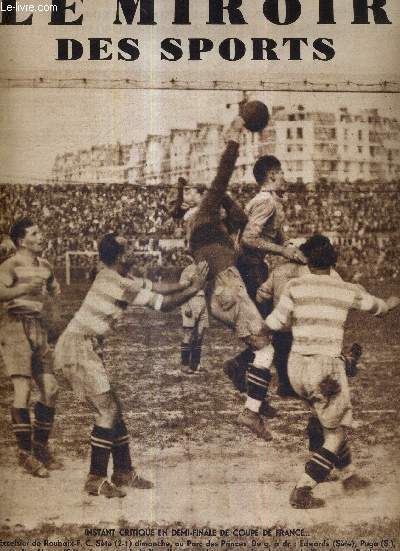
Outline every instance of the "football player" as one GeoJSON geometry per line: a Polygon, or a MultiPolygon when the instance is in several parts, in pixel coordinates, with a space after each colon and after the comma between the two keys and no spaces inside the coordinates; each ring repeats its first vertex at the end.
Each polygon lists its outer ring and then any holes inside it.
{"type": "MultiPolygon", "coordinates": [[[[202,346],[205,332],[209,325],[208,311],[204,289],[200,289],[198,293],[181,306],[183,337],[181,345],[181,355],[182,371],[186,374],[191,375],[199,372],[202,353],[202,346]]],[[[182,271],[180,279],[180,283],[186,283],[191,281],[196,270],[196,265],[191,264],[182,271]]]]}
{"type": "Polygon", "coordinates": [[[131,460],[128,431],[124,421],[117,390],[111,388],[109,378],[102,359],[103,342],[106,335],[110,333],[117,320],[121,318],[129,304],[148,307],[156,310],[169,311],[197,294],[204,284],[208,273],[208,268],[205,262],[200,263],[192,278],[183,283],[172,284],[162,283],[154,283],[149,280],[131,276],[127,271],[128,256],[125,239],[114,234],[107,234],[99,243],[99,271],[81,306],[58,341],[55,350],[56,366],[61,369],[77,395],[88,402],[95,410],[95,422],[91,435],[91,457],[90,468],[85,485],[85,491],[90,495],[103,495],[109,498],[126,496],[124,487],[147,489],[153,487],[152,483],[139,476],[133,467],[131,460]],[[110,483],[107,477],[108,465],[111,454],[113,459],[113,472],[110,483]]]}
{"type": "Polygon", "coordinates": [[[221,206],[228,212],[225,205],[227,199],[233,202],[226,194],[230,178],[234,170],[239,150],[240,135],[244,127],[244,120],[238,115],[232,123],[227,134],[227,144],[219,164],[216,175],[209,188],[201,197],[201,202],[187,211],[187,232],[190,251],[196,262],[206,260],[209,266],[210,292],[210,308],[212,315],[234,330],[237,336],[252,349],[248,359],[247,399],[244,411],[238,416],[238,422],[247,427],[264,440],[270,440],[272,436],[260,412],[264,404],[271,375],[269,369],[272,359],[273,352],[264,328],[263,320],[254,303],[249,296],[236,266],[238,251],[230,231],[230,225],[221,214],[221,206]]]}
{"type": "Polygon", "coordinates": [[[290,496],[290,504],[296,508],[305,509],[323,507],[324,501],[313,496],[312,489],[328,477],[334,466],[340,473],[344,490],[351,491],[366,487],[370,483],[358,475],[352,463],[351,452],[345,429],[352,426],[352,408],[344,362],[341,353],[345,323],[349,310],[354,309],[369,312],[375,315],[383,315],[400,304],[399,297],[391,297],[385,301],[369,294],[358,285],[345,282],[332,274],[332,268],[336,265],[337,255],[328,238],[321,235],[314,235],[306,243],[309,273],[289,281],[284,290],[276,307],[266,320],[267,327],[273,331],[280,331],[289,324],[292,328],[293,343],[289,358],[288,371],[291,384],[297,394],[307,402],[323,428],[323,440],[321,446],[312,453],[305,466],[305,471],[298,481],[290,496]]]}
{"type": "Polygon", "coordinates": [[[0,267],[0,301],[4,310],[0,325],[0,350],[7,372],[13,382],[14,394],[11,416],[18,449],[18,461],[24,470],[37,477],[49,477],[49,470],[62,469],[62,463],[49,451],[48,440],[53,425],[58,387],[53,371],[53,357],[48,343],[49,333],[53,333],[58,322],[56,303],[60,290],[51,266],[41,255],[44,243],[44,238],[38,226],[30,218],[24,218],[14,223],[9,234],[16,250],[0,267]],[[32,379],[36,384],[40,393],[40,397],[34,408],[34,419],[32,428],[29,406],[32,379]]]}

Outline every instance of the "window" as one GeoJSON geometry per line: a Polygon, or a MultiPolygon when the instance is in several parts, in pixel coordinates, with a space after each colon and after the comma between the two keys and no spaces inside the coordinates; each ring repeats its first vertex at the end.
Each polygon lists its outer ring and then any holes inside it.
{"type": "Polygon", "coordinates": [[[330,138],[331,138],[335,139],[336,137],[336,130],[335,128],[331,128],[330,131],[330,138]]]}
{"type": "Polygon", "coordinates": [[[291,139],[292,137],[292,135],[291,128],[287,128],[286,134],[287,138],[287,139],[291,139]]]}
{"type": "Polygon", "coordinates": [[[303,139],[303,127],[302,129],[301,127],[296,129],[296,134],[298,139],[303,139]]]}
{"type": "Polygon", "coordinates": [[[362,139],[362,130],[359,130],[358,133],[358,138],[360,142],[362,139]]]}

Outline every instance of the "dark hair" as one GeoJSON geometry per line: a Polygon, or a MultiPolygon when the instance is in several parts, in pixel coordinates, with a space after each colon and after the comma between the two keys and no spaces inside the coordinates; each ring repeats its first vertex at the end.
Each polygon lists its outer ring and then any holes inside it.
{"type": "Polygon", "coordinates": [[[304,244],[300,246],[300,249],[307,258],[309,266],[316,268],[329,268],[336,265],[338,256],[336,251],[329,239],[321,234],[315,234],[308,239],[304,244]]]}
{"type": "Polygon", "coordinates": [[[19,239],[23,239],[25,237],[27,229],[35,225],[35,224],[29,217],[24,217],[24,218],[17,220],[12,226],[10,230],[10,237],[13,242],[15,246],[18,246],[19,239]]]}
{"type": "Polygon", "coordinates": [[[281,170],[281,164],[279,160],[274,156],[270,155],[266,155],[259,158],[254,165],[253,172],[256,182],[261,185],[264,181],[265,177],[267,173],[273,170],[281,170]]]}
{"type": "Polygon", "coordinates": [[[101,240],[98,248],[99,254],[99,258],[102,262],[108,266],[110,266],[114,264],[118,256],[124,252],[124,246],[118,242],[114,233],[111,233],[104,236],[101,240]]]}
{"type": "Polygon", "coordinates": [[[206,185],[202,184],[199,184],[194,186],[198,193],[201,194],[205,193],[205,192],[207,189],[206,185]]]}

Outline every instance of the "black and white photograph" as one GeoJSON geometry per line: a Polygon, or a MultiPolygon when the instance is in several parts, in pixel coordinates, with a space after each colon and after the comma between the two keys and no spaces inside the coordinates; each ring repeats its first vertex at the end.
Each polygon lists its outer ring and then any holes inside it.
{"type": "Polygon", "coordinates": [[[25,14],[21,2],[2,2],[0,40],[6,46],[0,80],[0,456],[0,546],[44,551],[54,546],[74,550],[96,547],[215,549],[295,548],[394,549],[399,545],[399,374],[400,250],[399,240],[400,144],[400,84],[395,58],[400,11],[392,2],[318,2],[300,1],[100,2],[34,2],[25,14]]]}

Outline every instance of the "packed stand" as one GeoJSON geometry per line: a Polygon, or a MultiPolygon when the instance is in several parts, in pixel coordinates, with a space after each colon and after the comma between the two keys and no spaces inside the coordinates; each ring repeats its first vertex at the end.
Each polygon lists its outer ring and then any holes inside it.
{"type": "MultiPolygon", "coordinates": [[[[12,222],[19,217],[28,215],[40,223],[47,237],[47,246],[44,255],[57,266],[64,266],[66,251],[94,251],[98,237],[112,230],[135,238],[135,249],[162,250],[162,268],[156,258],[144,254],[140,261],[143,266],[154,273],[161,272],[166,267],[178,270],[187,263],[187,255],[182,247],[184,234],[182,225],[171,219],[168,212],[175,189],[158,186],[141,187],[119,184],[73,185],[0,185],[1,215],[0,232],[6,234],[12,222]],[[160,239],[175,240],[179,248],[163,250],[160,239]]],[[[287,225],[284,229],[288,237],[308,236],[315,232],[326,232],[340,246],[340,266],[347,277],[358,279],[365,277],[379,279],[396,278],[400,276],[399,261],[399,240],[400,212],[397,205],[400,189],[400,183],[362,182],[354,184],[318,184],[312,188],[301,185],[291,187],[283,198],[287,225]]],[[[257,191],[251,185],[232,189],[232,194],[243,206],[257,191]]],[[[89,257],[82,256],[71,257],[72,262],[88,271],[92,261],[89,257]]]]}

